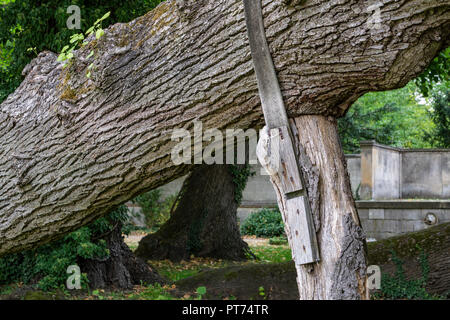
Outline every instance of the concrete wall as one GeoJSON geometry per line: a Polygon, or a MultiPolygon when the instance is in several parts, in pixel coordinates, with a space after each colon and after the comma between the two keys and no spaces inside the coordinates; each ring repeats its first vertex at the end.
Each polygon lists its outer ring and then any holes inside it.
{"type": "Polygon", "coordinates": [[[374,166],[373,170],[374,174],[374,184],[373,199],[393,199],[400,198],[400,159],[401,161],[400,153],[392,149],[379,147],[374,149],[374,166]]]}
{"type": "Polygon", "coordinates": [[[378,240],[410,232],[417,231],[427,228],[440,223],[450,222],[450,201],[440,200],[423,200],[419,201],[409,200],[389,200],[387,201],[357,201],[356,203],[359,216],[364,230],[368,239],[378,240]]]}
{"type": "Polygon", "coordinates": [[[409,199],[450,199],[450,149],[408,149],[394,148],[378,144],[373,141],[361,142],[361,186],[360,195],[362,200],[409,199]]]}
{"type": "Polygon", "coordinates": [[[261,206],[269,205],[275,202],[276,204],[276,194],[270,181],[269,177],[264,169],[258,163],[257,165],[252,165],[251,169],[255,174],[251,177],[248,180],[246,187],[243,192],[243,199],[242,203],[245,207],[248,204],[257,204],[261,206]]]}
{"type": "Polygon", "coordinates": [[[450,198],[450,153],[437,150],[432,151],[418,150],[416,151],[412,150],[407,152],[402,151],[402,181],[401,198],[439,198],[441,199],[450,198]]]}
{"type": "Polygon", "coordinates": [[[184,176],[174,180],[167,184],[159,188],[161,195],[162,198],[166,198],[169,196],[177,194],[180,190],[184,181],[185,180],[187,176],[184,176]]]}
{"type": "Polygon", "coordinates": [[[401,163],[401,155],[398,149],[376,144],[375,142],[370,141],[366,142],[361,142],[361,157],[362,161],[361,168],[361,191],[360,193],[361,199],[395,199],[400,198],[400,182],[401,177],[400,173],[401,163]]]}
{"type": "MultiPolygon", "coordinates": [[[[394,148],[378,144],[373,141],[361,142],[361,155],[346,155],[347,167],[354,195],[359,187],[359,197],[364,200],[413,199],[450,199],[450,149],[436,149],[422,150],[394,148]]],[[[251,167],[256,174],[250,178],[243,193],[243,207],[256,206],[256,207],[273,205],[276,201],[276,196],[268,176],[264,174],[262,167],[258,164],[251,167]]],[[[160,188],[164,197],[178,192],[185,177],[182,177],[160,188]]]]}
{"type": "Polygon", "coordinates": [[[358,187],[360,188],[361,180],[361,155],[359,154],[348,154],[350,155],[345,155],[345,156],[347,163],[347,169],[349,174],[351,185],[352,191],[354,195],[357,193],[358,187]]]}
{"type": "Polygon", "coordinates": [[[447,153],[442,154],[442,193],[444,198],[450,199],[450,152],[445,152],[447,153]]]}

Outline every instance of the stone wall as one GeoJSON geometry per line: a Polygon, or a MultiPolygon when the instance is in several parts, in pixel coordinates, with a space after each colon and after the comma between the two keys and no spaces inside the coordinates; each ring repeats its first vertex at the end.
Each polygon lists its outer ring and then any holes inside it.
{"type": "Polygon", "coordinates": [[[429,198],[450,199],[450,152],[444,152],[440,150],[434,150],[430,151],[426,150],[411,150],[407,151],[402,151],[402,166],[401,175],[402,179],[401,198],[429,198]]]}
{"type": "Polygon", "coordinates": [[[384,201],[356,201],[359,216],[365,232],[368,239],[378,240],[410,232],[417,231],[445,222],[450,222],[450,201],[440,200],[388,200],[384,201]]]}
{"type": "Polygon", "coordinates": [[[396,149],[385,146],[378,145],[372,142],[361,142],[361,184],[360,193],[361,199],[396,199],[400,198],[400,173],[401,161],[400,152],[396,149]]]}
{"type": "Polygon", "coordinates": [[[361,142],[361,180],[360,197],[364,200],[405,199],[450,199],[450,149],[408,149],[394,148],[378,144],[373,141],[361,142]]]}
{"type": "MultiPolygon", "coordinates": [[[[362,200],[413,199],[450,199],[450,149],[406,149],[394,148],[378,144],[373,141],[361,142],[361,154],[346,155],[347,165],[353,193],[358,195],[362,200]]],[[[256,175],[250,178],[243,193],[243,207],[270,205],[276,202],[276,196],[269,179],[259,164],[251,166],[256,175]]],[[[163,197],[178,192],[185,177],[182,177],[160,188],[163,197]]]]}

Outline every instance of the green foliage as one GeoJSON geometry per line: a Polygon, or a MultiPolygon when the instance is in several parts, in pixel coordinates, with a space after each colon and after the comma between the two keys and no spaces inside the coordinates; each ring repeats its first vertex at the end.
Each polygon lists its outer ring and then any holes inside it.
{"type": "MultiPolygon", "coordinates": [[[[64,46],[59,55],[57,61],[66,61],[63,67],[66,67],[70,61],[74,56],[73,51],[79,47],[83,47],[88,44],[87,39],[85,42],[85,36],[86,34],[86,38],[95,33],[95,36],[97,40],[101,38],[104,34],[101,24],[105,20],[111,15],[109,11],[100,18],[95,21],[93,26],[88,29],[85,34],[80,33],[73,34],[70,38],[70,45],[64,46]]],[[[88,66],[86,76],[90,78],[94,63],[93,62],[88,66]]],[[[95,53],[94,48],[86,57],[86,59],[90,59],[95,53]]]]}
{"type": "Polygon", "coordinates": [[[276,237],[284,235],[284,226],[281,215],[278,209],[269,209],[265,208],[253,213],[242,223],[240,228],[241,234],[246,235],[254,235],[260,237],[276,237]]]}
{"type": "Polygon", "coordinates": [[[269,263],[279,263],[293,260],[292,259],[292,255],[291,250],[288,246],[252,246],[251,249],[258,261],[269,263]]]}
{"type": "Polygon", "coordinates": [[[435,89],[432,94],[432,106],[433,110],[430,112],[430,116],[436,127],[433,130],[426,134],[426,139],[436,147],[450,148],[450,91],[447,81],[446,85],[440,86],[435,89]]]}
{"type": "Polygon", "coordinates": [[[440,83],[449,81],[450,59],[450,47],[447,47],[439,53],[437,57],[433,60],[426,70],[415,79],[415,82],[421,92],[423,96],[428,97],[432,91],[434,86],[440,83]]]}
{"type": "Polygon", "coordinates": [[[429,115],[429,105],[418,102],[419,98],[416,87],[412,81],[408,85],[400,89],[382,92],[374,92],[365,94],[354,103],[345,116],[338,121],[339,134],[343,148],[345,153],[356,153],[360,151],[359,146],[360,141],[367,140],[375,140],[379,143],[396,147],[411,148],[428,148],[433,146],[426,138],[426,133],[433,129],[434,125],[429,115]]]}
{"type": "Polygon", "coordinates": [[[419,257],[422,274],[420,278],[416,279],[407,279],[403,267],[404,262],[398,257],[394,251],[392,251],[392,260],[396,266],[396,271],[394,275],[383,274],[381,280],[381,292],[374,295],[376,298],[389,299],[436,299],[440,297],[433,296],[426,292],[425,287],[428,279],[429,267],[427,256],[422,249],[419,257]]]}
{"type": "Polygon", "coordinates": [[[97,290],[93,290],[91,294],[96,297],[100,300],[104,300],[104,296],[103,295],[100,291],[101,290],[95,289],[97,290]]]}
{"type": "Polygon", "coordinates": [[[254,175],[256,173],[251,170],[251,166],[247,164],[243,166],[235,165],[230,165],[228,166],[231,173],[233,177],[233,182],[235,185],[235,200],[239,205],[241,202],[242,198],[242,194],[246,186],[249,177],[254,175]]]}
{"type": "Polygon", "coordinates": [[[265,297],[265,293],[264,286],[263,288],[262,286],[258,288],[259,295],[263,297],[265,297]]]}
{"type": "Polygon", "coordinates": [[[48,50],[59,53],[70,41],[72,35],[78,34],[80,30],[69,30],[66,25],[66,21],[70,15],[66,11],[70,5],[78,5],[81,10],[81,28],[84,29],[95,24],[96,20],[106,12],[110,11],[111,15],[104,20],[106,26],[118,22],[128,22],[146,13],[158,5],[162,0],[132,0],[128,1],[110,0],[91,1],[87,0],[53,0],[41,1],[15,0],[14,2],[10,2],[0,8],[0,102],[16,89],[23,79],[21,73],[24,67],[41,51],[48,50]]]}
{"type": "Polygon", "coordinates": [[[8,40],[7,39],[6,43],[0,43],[0,69],[2,72],[7,71],[8,67],[10,66],[13,60],[13,56],[15,45],[14,43],[8,40]]]}
{"type": "MultiPolygon", "coordinates": [[[[16,282],[22,282],[26,284],[37,284],[37,287],[43,290],[47,290],[64,286],[66,280],[68,276],[66,272],[69,265],[77,264],[77,258],[94,259],[105,259],[109,254],[105,240],[101,239],[103,235],[107,233],[111,230],[119,223],[124,222],[127,218],[127,210],[125,206],[120,206],[108,215],[97,220],[91,224],[67,235],[60,240],[38,247],[38,248],[10,255],[0,258],[0,285],[16,282]]],[[[86,287],[87,283],[87,279],[84,274],[82,284],[86,287]]]]}
{"type": "Polygon", "coordinates": [[[202,286],[200,287],[198,287],[196,291],[197,295],[198,295],[197,300],[201,300],[202,298],[206,293],[207,292],[206,287],[202,286]]]}
{"type": "Polygon", "coordinates": [[[133,203],[139,205],[145,218],[145,222],[148,228],[152,230],[158,228],[166,222],[170,218],[170,214],[176,200],[176,195],[170,196],[163,200],[161,200],[161,194],[160,190],[153,190],[138,196],[132,200],[133,203]]]}
{"type": "Polygon", "coordinates": [[[151,285],[147,286],[138,292],[138,293],[128,296],[128,299],[135,300],[171,300],[175,299],[164,287],[157,283],[153,284],[155,285],[151,285]]]}

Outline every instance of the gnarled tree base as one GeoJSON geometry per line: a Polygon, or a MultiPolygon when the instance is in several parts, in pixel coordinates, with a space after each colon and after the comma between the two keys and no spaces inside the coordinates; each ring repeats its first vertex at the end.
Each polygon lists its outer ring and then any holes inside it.
{"type": "Polygon", "coordinates": [[[241,238],[236,218],[236,213],[238,205],[235,197],[236,189],[229,165],[202,165],[195,168],[186,180],[182,188],[178,205],[168,221],[162,226],[160,230],[143,238],[140,242],[136,254],[142,258],[152,260],[161,260],[168,259],[173,261],[188,260],[192,254],[199,257],[208,257],[232,260],[241,260],[246,259],[249,252],[249,247],[241,238]]]}
{"type": "Polygon", "coordinates": [[[108,258],[104,260],[84,259],[79,259],[78,263],[82,272],[87,274],[90,288],[110,288],[131,289],[134,285],[159,283],[163,285],[167,281],[159,275],[153,268],[144,261],[136,256],[124,242],[121,232],[121,225],[119,224],[106,237],[107,244],[110,254],[108,258]]]}

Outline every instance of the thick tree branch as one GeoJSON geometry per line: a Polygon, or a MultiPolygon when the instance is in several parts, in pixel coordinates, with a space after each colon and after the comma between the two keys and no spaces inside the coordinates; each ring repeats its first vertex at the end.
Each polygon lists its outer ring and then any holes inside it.
{"type": "MultiPolygon", "coordinates": [[[[245,27],[242,0],[210,0],[177,2],[166,1],[146,15],[128,24],[117,24],[108,29],[100,40],[91,39],[90,44],[77,52],[71,65],[63,70],[54,53],[42,52],[24,71],[25,81],[0,107],[0,254],[20,250],[48,241],[88,223],[107,212],[114,206],[186,173],[188,166],[175,166],[170,159],[171,148],[177,143],[170,141],[172,129],[184,127],[192,130],[192,120],[202,120],[204,128],[258,127],[263,121],[245,27]],[[90,80],[85,76],[88,66],[93,61],[94,67],[90,80]],[[95,58],[85,59],[93,48],[98,49],[95,58]]],[[[392,89],[403,85],[424,69],[449,38],[450,2],[442,0],[382,1],[380,29],[370,29],[366,23],[373,12],[367,11],[369,1],[346,1],[310,0],[303,2],[264,1],[264,17],[269,43],[290,117],[311,114],[341,116],[359,96],[368,91],[392,89]]]]}

